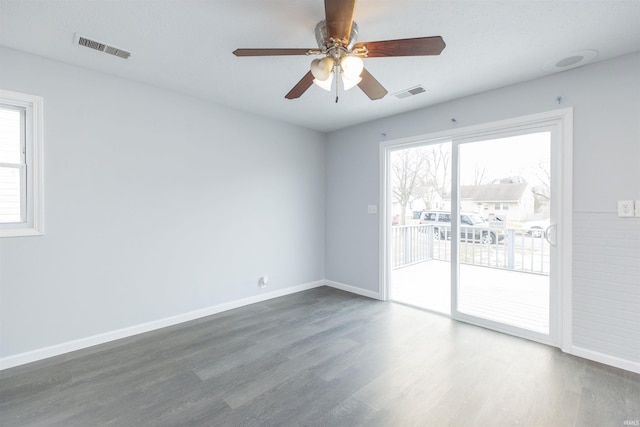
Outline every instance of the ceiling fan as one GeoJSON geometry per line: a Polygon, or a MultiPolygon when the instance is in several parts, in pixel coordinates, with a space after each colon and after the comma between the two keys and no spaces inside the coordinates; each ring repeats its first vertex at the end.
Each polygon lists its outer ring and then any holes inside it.
{"type": "MultiPolygon", "coordinates": [[[[356,43],[358,34],[358,27],[353,18],[356,0],[325,0],[325,19],[316,25],[315,32],[318,48],[305,49],[289,48],[276,48],[236,49],[232,54],[239,56],[320,55],[322,59],[314,59],[311,63],[310,71],[285,95],[285,99],[297,99],[314,83],[326,90],[331,90],[333,76],[339,74],[342,78],[344,89],[347,90],[357,85],[371,100],[382,99],[388,92],[364,67],[363,58],[407,56],[439,55],[445,47],[442,37],[438,36],[356,43]]],[[[336,93],[339,86],[336,81],[336,93]]]]}

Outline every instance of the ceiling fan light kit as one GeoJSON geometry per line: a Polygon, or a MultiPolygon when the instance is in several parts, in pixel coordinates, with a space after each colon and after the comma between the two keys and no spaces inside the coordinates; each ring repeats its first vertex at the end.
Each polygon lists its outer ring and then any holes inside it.
{"type": "Polygon", "coordinates": [[[330,91],[333,79],[333,74],[339,69],[345,91],[355,87],[362,79],[360,76],[364,68],[364,63],[361,58],[354,56],[344,55],[337,62],[332,56],[328,56],[322,59],[314,59],[311,63],[310,69],[314,77],[313,83],[325,90],[330,91]]]}
{"type": "Polygon", "coordinates": [[[363,58],[382,57],[439,55],[445,47],[443,39],[439,36],[357,43],[358,27],[353,18],[355,7],[355,0],[325,0],[325,18],[316,25],[315,32],[318,49],[293,49],[287,48],[263,49],[236,49],[233,53],[237,56],[311,55],[323,55],[322,59],[314,59],[310,65],[310,70],[284,97],[288,99],[298,99],[313,83],[330,92],[335,74],[340,74],[345,91],[357,86],[372,100],[383,98],[388,92],[364,67],[363,58]]]}

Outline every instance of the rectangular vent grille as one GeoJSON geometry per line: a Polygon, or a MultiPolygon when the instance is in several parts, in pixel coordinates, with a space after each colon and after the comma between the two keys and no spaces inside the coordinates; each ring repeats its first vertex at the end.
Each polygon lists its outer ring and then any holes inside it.
{"type": "Polygon", "coordinates": [[[106,46],[105,51],[105,53],[111,54],[117,56],[121,58],[126,59],[131,55],[131,53],[120,49],[115,48],[111,46],[106,46]]]}
{"type": "Polygon", "coordinates": [[[417,95],[421,93],[427,92],[425,88],[421,86],[417,86],[412,88],[401,91],[394,94],[394,96],[398,98],[398,99],[402,99],[417,95]]]}
{"type": "Polygon", "coordinates": [[[81,46],[96,50],[112,55],[125,59],[127,59],[131,56],[131,52],[126,51],[109,45],[98,41],[92,40],[83,36],[76,34],[75,39],[75,43],[81,46]]]}
{"type": "Polygon", "coordinates": [[[83,37],[79,37],[79,39],[78,44],[82,46],[101,51],[105,50],[106,45],[92,40],[87,39],[83,37]]]}

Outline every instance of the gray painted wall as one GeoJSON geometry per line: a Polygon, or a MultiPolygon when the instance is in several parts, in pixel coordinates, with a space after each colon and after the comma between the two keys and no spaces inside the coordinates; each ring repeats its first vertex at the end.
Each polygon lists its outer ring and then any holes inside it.
{"type": "Polygon", "coordinates": [[[285,288],[324,279],[325,136],[320,133],[234,111],[177,94],[3,48],[0,52],[1,88],[45,97],[45,236],[0,239],[0,358],[6,357],[285,288]],[[271,277],[268,288],[258,289],[258,279],[266,272],[271,277]]]}
{"type": "Polygon", "coordinates": [[[630,360],[640,361],[640,340],[637,326],[640,321],[640,222],[615,217],[615,200],[640,198],[640,53],[335,132],[328,136],[223,108],[199,100],[6,49],[0,48],[0,87],[40,95],[45,98],[45,236],[0,239],[0,358],[6,357],[261,294],[256,281],[265,272],[272,278],[267,292],[325,279],[377,293],[379,281],[378,215],[367,215],[367,204],[379,204],[379,141],[437,132],[450,128],[453,116],[461,127],[557,109],[556,96],[564,97],[563,107],[574,106],[574,329],[575,344],[630,360]],[[601,233],[614,232],[618,238],[606,238],[597,251],[591,251],[589,225],[597,217],[601,233]]]}
{"type": "Polygon", "coordinates": [[[378,219],[366,215],[367,204],[379,204],[379,144],[385,137],[390,140],[444,131],[452,127],[451,117],[462,127],[569,107],[574,107],[574,183],[573,206],[574,226],[573,283],[573,333],[574,345],[640,363],[640,223],[640,219],[619,219],[616,215],[616,199],[640,199],[640,72],[640,54],[634,54],[521,84],[515,85],[338,131],[329,135],[327,150],[326,279],[374,292],[379,290],[379,269],[378,219]],[[587,226],[594,214],[601,216],[595,236],[587,226]],[[556,103],[557,96],[564,98],[561,106],[556,103]]]}

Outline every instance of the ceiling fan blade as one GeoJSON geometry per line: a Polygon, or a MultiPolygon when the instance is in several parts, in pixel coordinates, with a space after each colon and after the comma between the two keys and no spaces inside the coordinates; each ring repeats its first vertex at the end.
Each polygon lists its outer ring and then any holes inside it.
{"type": "Polygon", "coordinates": [[[382,99],[388,92],[365,68],[360,76],[362,79],[358,85],[363,92],[372,100],[382,99]]]}
{"type": "Polygon", "coordinates": [[[237,56],[267,56],[290,55],[305,55],[312,49],[285,48],[248,48],[246,49],[237,49],[232,53],[237,56]]]}
{"type": "Polygon", "coordinates": [[[310,70],[305,75],[285,96],[286,99],[295,99],[299,97],[306,92],[306,91],[313,83],[314,78],[310,70]]]}
{"type": "Polygon", "coordinates": [[[434,36],[432,37],[425,37],[404,39],[357,43],[354,47],[354,49],[366,47],[368,51],[367,57],[386,57],[409,56],[439,55],[446,46],[441,36],[434,36]]]}
{"type": "Polygon", "coordinates": [[[345,44],[348,43],[350,36],[352,26],[356,0],[325,0],[325,11],[327,35],[336,39],[344,40],[345,44]]]}

